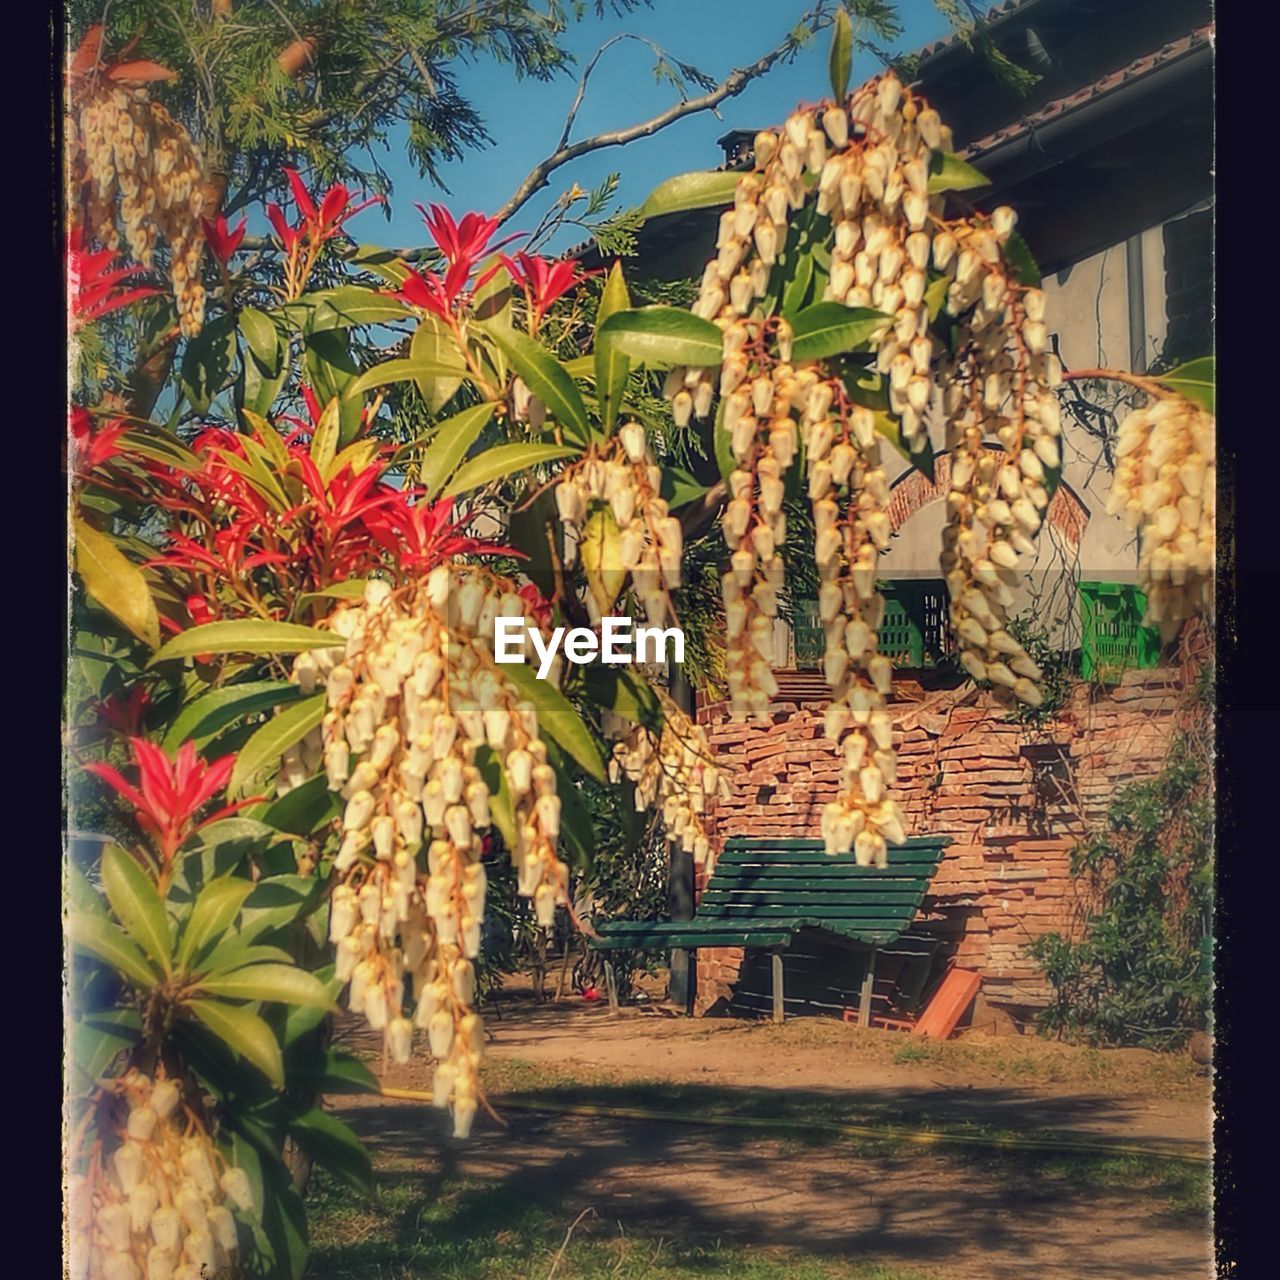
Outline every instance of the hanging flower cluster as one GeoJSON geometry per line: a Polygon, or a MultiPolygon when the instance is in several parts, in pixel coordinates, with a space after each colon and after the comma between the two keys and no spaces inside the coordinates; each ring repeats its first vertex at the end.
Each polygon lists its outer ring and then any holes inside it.
{"type": "MultiPolygon", "coordinates": [[[[1021,284],[1005,249],[1015,221],[1009,209],[947,220],[942,195],[929,192],[936,157],[952,145],[938,114],[889,72],[859,89],[845,104],[795,112],[781,129],[756,135],[753,170],[740,178],[692,310],[724,331],[724,354],[717,383],[733,463],[722,524],[731,559],[724,579],[729,697],[733,717],[766,721],[775,684],[770,665],[786,526],[782,510],[786,474],[802,443],[815,524],[827,679],[834,693],[826,727],[845,757],[844,788],[824,814],[823,832],[831,851],[854,849],[862,862],[884,862],[887,841],[902,839],[899,811],[884,795],[897,770],[887,710],[892,664],[876,648],[883,603],[875,588],[877,557],[889,546],[888,480],[880,462],[875,415],[851,401],[842,379],[827,376],[817,361],[792,361],[796,335],[785,317],[762,314],[789,230],[808,200],[830,221],[830,260],[821,300],[881,312],[885,319],[871,336],[875,366],[905,447],[914,455],[927,449],[930,414],[942,417],[953,462],[942,560],[963,664],[1001,700],[1040,703],[1040,671],[1006,629],[1014,570],[1034,549],[1060,459],[1056,360],[1046,349],[1042,294],[1021,284]],[[930,324],[944,310],[954,329],[950,344],[939,341],[930,324]]],[[[676,369],[665,385],[677,423],[711,412],[716,370],[676,369]]]]}
{"type": "Polygon", "coordinates": [[[172,72],[147,61],[101,64],[102,28],[96,25],[87,33],[71,64],[69,75],[72,108],[67,121],[73,202],[82,206],[86,235],[115,253],[121,249],[120,227],[131,256],[149,269],[161,238],[170,251],[169,272],[182,334],[189,338],[199,333],[204,319],[205,293],[200,277],[204,238],[205,191],[200,160],[187,129],[147,93],[147,83],[174,78],[172,72]]]}
{"type": "Polygon", "coordinates": [[[1016,700],[1035,707],[1041,704],[1040,669],[1006,628],[1019,565],[1036,555],[1036,540],[1050,502],[1050,479],[1061,467],[1059,407],[1052,389],[1062,378],[1056,355],[1046,350],[1043,293],[1017,284],[1002,253],[1013,224],[1012,210],[996,210],[989,223],[960,227],[950,239],[934,238],[934,264],[949,277],[946,311],[959,317],[953,355],[944,363],[947,444],[951,454],[950,489],[941,563],[952,602],[951,619],[960,647],[960,660],[974,680],[990,682],[996,699],[1007,705],[1016,700]],[[993,434],[1001,447],[993,450],[985,442],[993,434]]]}
{"type": "Polygon", "coordinates": [[[1173,393],[1165,393],[1130,413],[1120,425],[1116,448],[1117,466],[1107,505],[1108,514],[1122,517],[1129,529],[1138,531],[1141,541],[1139,567],[1147,600],[1147,621],[1158,625],[1166,642],[1172,638],[1182,620],[1211,605],[1215,541],[1216,477],[1216,430],[1214,416],[1196,402],[1173,393]]]}
{"type": "Polygon", "coordinates": [[[500,767],[506,780],[516,838],[512,851],[520,894],[532,900],[540,925],[552,924],[556,905],[566,900],[567,870],[556,855],[561,802],[534,706],[519,695],[493,660],[495,618],[505,615],[538,626],[538,615],[526,596],[482,568],[441,565],[399,593],[377,579],[368,583],[362,604],[339,607],[327,621],[344,646],[299,656],[293,673],[304,690],[323,684],[329,708],[322,725],[324,767],[329,786],[345,800],[342,843],[332,866],[339,879],[332,901],[330,937],[337,950],[336,976],[349,983],[348,1006],[384,1033],[393,1059],[407,1061],[415,1026],[426,1031],[435,1069],[435,1104],[452,1107],[456,1133],[469,1133],[479,1097],[480,1021],[471,1010],[486,890],[482,836],[491,824],[491,794],[477,761],[482,752],[500,767]],[[404,1013],[407,978],[416,1007],[412,1020],[404,1013]]]}
{"type": "Polygon", "coordinates": [[[694,721],[661,689],[655,689],[662,717],[662,727],[658,734],[643,724],[633,724],[624,731],[614,745],[609,766],[611,780],[616,782],[625,776],[633,785],[636,812],[660,812],[667,840],[692,855],[697,866],[705,865],[713,852],[705,821],[707,800],[726,799],[732,794],[728,779],[715,763],[711,747],[703,728],[694,721]]]}
{"type": "MultiPolygon", "coordinates": [[[[679,588],[683,539],[680,521],[671,515],[666,500],[660,496],[662,473],[653,460],[642,426],[633,422],[624,424],[602,452],[592,449],[583,459],[561,475],[555,492],[562,524],[571,535],[565,552],[569,565],[574,564],[592,503],[601,503],[609,509],[618,532],[617,563],[600,566],[604,572],[616,570],[629,575],[642,609],[651,625],[660,625],[669,617],[676,618],[669,593],[679,588]]],[[[589,592],[587,605],[597,619],[601,611],[600,602],[589,592]]]]}
{"type": "Polygon", "coordinates": [[[101,1106],[119,1117],[118,1142],[109,1153],[96,1142],[86,1172],[73,1178],[69,1190],[69,1223],[71,1235],[71,1276],[76,1280],[193,1280],[232,1272],[238,1247],[237,1229],[231,1208],[250,1213],[255,1205],[247,1171],[226,1164],[193,1108],[182,1105],[181,1086],[158,1070],[154,1079],[134,1067],[105,1085],[101,1106]]]}
{"type": "Polygon", "coordinates": [[[871,409],[850,403],[842,384],[823,383],[811,398],[804,425],[808,487],[815,528],[815,556],[819,577],[819,614],[825,634],[824,674],[833,694],[824,719],[826,733],[843,758],[840,794],[823,809],[822,834],[829,853],[854,851],[859,865],[887,865],[887,842],[899,843],[904,838],[900,811],[886,793],[896,778],[897,765],[887,701],[892,679],[892,661],[878,651],[878,632],[885,604],[876,584],[876,558],[889,542],[888,481],[880,462],[880,443],[871,409]]]}

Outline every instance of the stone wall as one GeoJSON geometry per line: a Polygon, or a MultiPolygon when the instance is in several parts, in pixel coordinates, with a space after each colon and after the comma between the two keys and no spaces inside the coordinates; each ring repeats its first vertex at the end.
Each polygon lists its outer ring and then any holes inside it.
{"type": "MultiPolygon", "coordinates": [[[[1170,745],[1184,689],[1176,669],[1130,671],[1110,690],[1078,682],[1062,712],[1042,728],[1023,727],[971,684],[928,692],[912,681],[895,681],[892,709],[899,737],[899,770],[895,793],[904,808],[908,835],[945,834],[952,839],[916,927],[937,933],[960,965],[982,973],[985,1001],[1023,1018],[1047,1000],[1048,988],[1025,949],[1036,934],[1077,929],[1080,909],[1068,868],[1071,851],[1088,826],[1103,816],[1118,787],[1159,771],[1170,745]]],[[[713,827],[718,842],[729,836],[818,836],[823,805],[834,797],[839,780],[839,761],[822,732],[822,702],[799,693],[775,701],[771,727],[729,724],[725,704],[705,705],[698,711],[718,758],[734,783],[734,795],[714,810],[713,827]]],[[[708,949],[698,954],[698,1012],[727,997],[741,967],[741,949],[708,949]]]]}

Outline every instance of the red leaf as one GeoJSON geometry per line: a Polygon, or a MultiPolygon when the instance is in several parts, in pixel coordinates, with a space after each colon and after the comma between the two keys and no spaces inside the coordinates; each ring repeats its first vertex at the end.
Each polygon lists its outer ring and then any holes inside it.
{"type": "Polygon", "coordinates": [[[157,82],[172,82],[178,79],[177,73],[157,63],[147,60],[137,60],[114,64],[106,72],[109,79],[120,84],[139,85],[157,82]]]}
{"type": "Polygon", "coordinates": [[[102,24],[94,24],[85,34],[71,60],[70,67],[70,75],[74,78],[82,77],[98,65],[101,59],[104,37],[104,29],[102,24]]]}

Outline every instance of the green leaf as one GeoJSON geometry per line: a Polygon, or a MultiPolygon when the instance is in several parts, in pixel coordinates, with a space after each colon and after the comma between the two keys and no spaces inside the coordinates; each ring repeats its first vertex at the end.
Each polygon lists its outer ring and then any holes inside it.
{"type": "Polygon", "coordinates": [[[611,508],[599,505],[589,516],[582,528],[579,554],[589,590],[602,617],[609,614],[627,579],[627,572],[622,567],[619,551],[620,533],[611,508]]]}
{"type": "Polygon", "coordinates": [[[510,327],[511,306],[513,294],[513,283],[510,273],[497,254],[479,264],[477,271],[478,276],[482,276],[492,268],[496,268],[485,283],[476,289],[472,298],[471,313],[479,321],[500,327],[510,327]]]}
{"type": "Polygon", "coordinates": [[[596,315],[595,343],[593,361],[602,430],[608,433],[612,428],[626,384],[630,363],[628,356],[613,344],[600,341],[600,327],[614,314],[631,309],[631,301],[620,261],[615,261],[606,280],[596,315]]]}
{"type": "Polygon", "coordinates": [[[234,386],[234,402],[242,415],[268,413],[287,382],[290,370],[289,361],[281,359],[278,373],[272,374],[265,372],[252,353],[247,353],[242,360],[241,375],[234,386]]]}
{"type": "Polygon", "coordinates": [[[605,781],[604,768],[594,739],[576,710],[560,691],[547,681],[538,679],[532,667],[520,662],[501,666],[501,677],[515,688],[520,697],[529,701],[535,707],[541,734],[556,742],[593,777],[600,781],[605,781]]]}
{"type": "Polygon", "coordinates": [[[262,712],[280,704],[295,701],[301,696],[298,686],[287,681],[262,680],[230,685],[211,690],[183,708],[173,720],[162,741],[162,747],[171,754],[184,742],[190,740],[201,746],[222,729],[244,716],[262,712]]]}
{"type": "Polygon", "coordinates": [[[289,1126],[290,1132],[306,1152],[318,1163],[340,1178],[360,1194],[371,1197],[373,1193],[372,1167],[368,1154],[351,1128],[320,1108],[312,1108],[292,1120],[289,1126]]]}
{"type": "Polygon", "coordinates": [[[289,1072],[290,1086],[305,1094],[379,1094],[381,1087],[376,1077],[362,1061],[350,1053],[334,1047],[327,1047],[320,1054],[310,1049],[295,1067],[291,1065],[289,1072]]]}
{"type": "Polygon", "coordinates": [[[105,905],[100,895],[85,875],[69,857],[64,862],[66,900],[74,909],[100,915],[105,913],[105,905]]]}
{"type": "Polygon", "coordinates": [[[181,366],[180,382],[193,410],[198,414],[206,413],[213,400],[230,382],[237,355],[236,332],[231,315],[225,314],[206,322],[198,335],[187,342],[181,366]]]}
{"type": "Polygon", "coordinates": [[[640,217],[644,219],[685,210],[725,205],[733,201],[739,175],[735,173],[716,171],[690,173],[673,177],[665,181],[653,190],[640,208],[640,217]]]}
{"type": "Polygon", "coordinates": [[[864,348],[877,331],[892,323],[892,317],[873,309],[848,307],[832,301],[822,301],[798,312],[792,323],[793,331],[792,359],[795,364],[822,359],[864,348]]]}
{"type": "Polygon", "coordinates": [[[661,705],[652,689],[644,679],[633,671],[623,667],[596,665],[589,665],[582,668],[585,685],[589,695],[594,703],[634,723],[642,724],[656,732],[661,729],[662,719],[661,705]]]}
{"type": "Polygon", "coordinates": [[[230,873],[248,856],[263,856],[269,848],[290,838],[273,828],[241,815],[217,820],[203,827],[189,837],[180,850],[168,897],[171,902],[193,899],[204,885],[230,873]]]}
{"type": "Polygon", "coordinates": [[[924,303],[926,307],[928,319],[931,324],[937,320],[945,304],[951,281],[947,275],[940,275],[927,286],[924,296],[924,303]]]}
{"type": "Polygon", "coordinates": [[[308,780],[257,810],[252,811],[263,824],[284,832],[307,837],[342,811],[338,795],[328,789],[326,778],[321,774],[308,780]]]}
{"type": "Polygon", "coordinates": [[[833,96],[837,104],[843,103],[848,94],[852,67],[853,41],[852,23],[846,10],[839,8],[836,12],[833,24],[831,48],[829,58],[829,73],[833,96]]]}
{"type": "Polygon", "coordinates": [[[239,328],[253,358],[260,367],[263,376],[274,377],[279,374],[283,363],[280,334],[271,318],[261,311],[251,307],[245,307],[240,310],[238,318],[239,328]]]}
{"type": "Polygon", "coordinates": [[[561,802],[560,835],[563,847],[572,865],[579,870],[589,869],[593,863],[596,849],[596,834],[589,810],[578,787],[563,766],[563,758],[553,749],[548,756],[558,775],[557,794],[561,802]]]}
{"type": "Polygon", "coordinates": [[[328,402],[322,412],[313,432],[310,445],[310,457],[323,477],[336,455],[338,445],[340,426],[340,407],[338,397],[334,396],[328,402]]]}
{"type": "Polygon", "coordinates": [[[716,325],[685,310],[656,304],[650,307],[614,312],[598,329],[595,349],[608,345],[650,367],[679,366],[713,366],[721,363],[723,356],[723,334],[716,325]]]}
{"type": "Polygon", "coordinates": [[[930,163],[930,173],[927,190],[930,195],[953,191],[967,190],[990,185],[990,181],[982,173],[953,153],[933,152],[930,163]]]}
{"type": "Polygon", "coordinates": [[[584,444],[591,434],[586,408],[581,395],[572,379],[558,361],[538,343],[523,333],[495,328],[492,332],[493,339],[532,393],[542,401],[551,417],[567,434],[584,444]]]}
{"type": "Polygon", "coordinates": [[[155,964],[167,974],[172,972],[172,940],[163,905],[155,885],[137,861],[117,846],[113,845],[105,849],[101,862],[103,886],[113,911],[129,935],[155,964]]]}
{"type": "Polygon", "coordinates": [[[488,402],[468,408],[438,424],[421,458],[419,465],[419,479],[426,489],[428,497],[435,497],[461,463],[493,416],[495,406],[488,402]]]}
{"type": "Polygon", "coordinates": [[[215,971],[232,970],[246,966],[267,963],[284,965],[288,967],[296,965],[296,959],[288,950],[276,945],[256,943],[253,939],[241,936],[239,924],[236,932],[228,934],[201,955],[197,965],[201,970],[215,971]]]}
{"type": "Polygon", "coordinates": [[[467,372],[465,362],[458,350],[455,339],[442,320],[431,314],[423,315],[410,343],[410,359],[426,367],[434,365],[453,368],[454,373],[447,375],[436,374],[420,376],[415,379],[418,390],[426,401],[430,413],[437,414],[459,389],[467,372]]]}
{"type": "Polygon", "coordinates": [[[87,1014],[72,1024],[69,1037],[72,1059],[90,1082],[103,1075],[107,1068],[119,1053],[136,1045],[140,1038],[141,1018],[137,1010],[129,1009],[114,1009],[87,1014]]]}
{"type": "Polygon", "coordinates": [[[162,430],[155,428],[149,430],[136,423],[118,438],[123,451],[145,457],[182,471],[195,472],[201,465],[192,453],[162,430]]]}
{"type": "Polygon", "coordinates": [[[234,620],[214,622],[188,629],[173,638],[151,657],[148,667],[161,662],[206,653],[283,654],[339,647],[333,632],[287,623],[262,620],[234,620]]]}
{"type": "Polygon", "coordinates": [[[230,1004],[214,999],[192,999],[185,1006],[185,1010],[205,1026],[234,1053],[258,1069],[278,1090],[284,1087],[283,1062],[279,1045],[269,1025],[249,1008],[230,1004]]]}
{"type": "Polygon", "coordinates": [[[508,849],[518,849],[519,843],[510,790],[505,773],[495,752],[485,744],[476,749],[475,764],[490,794],[490,816],[508,849]]]}
{"type": "Polygon", "coordinates": [[[1154,380],[1164,387],[1199,403],[1211,413],[1215,413],[1215,358],[1210,356],[1195,359],[1167,372],[1155,376],[1154,380]]]}
{"type": "Polygon", "coordinates": [[[303,601],[309,601],[326,599],[355,600],[363,597],[369,579],[361,578],[354,578],[335,583],[323,589],[306,593],[298,598],[303,601]]]}
{"type": "Polygon", "coordinates": [[[921,451],[914,453],[908,448],[902,436],[901,427],[898,419],[882,411],[874,411],[875,430],[884,439],[905,459],[922,472],[931,483],[935,483],[933,447],[927,436],[925,446],[921,451]]]}
{"type": "Polygon", "coordinates": [[[410,268],[394,251],[380,246],[366,244],[357,247],[349,259],[352,264],[363,267],[380,276],[393,285],[401,285],[408,279],[410,268]]]}
{"type": "Polygon", "coordinates": [[[510,444],[489,449],[472,459],[459,469],[442,491],[445,496],[455,495],[482,486],[502,477],[512,476],[535,465],[551,462],[578,454],[580,449],[546,444],[510,444]]]}
{"type": "Polygon", "coordinates": [[[726,401],[721,397],[717,405],[713,429],[713,451],[721,478],[727,483],[732,473],[738,466],[732,451],[730,434],[723,425],[724,406],[726,401]]]}
{"type": "Polygon", "coordinates": [[[252,964],[229,971],[224,970],[203,975],[198,983],[201,989],[219,998],[252,1001],[266,1001],[322,1009],[332,1009],[333,1001],[325,985],[307,971],[291,964],[252,964]]]}
{"type": "Polygon", "coordinates": [[[154,649],[160,642],[159,620],[154,602],[142,571],[124,556],[109,538],[77,517],[74,524],[76,567],[89,594],[105,609],[143,643],[154,649]]]}
{"type": "Polygon", "coordinates": [[[275,715],[255,732],[238,754],[227,788],[228,795],[234,798],[242,794],[257,776],[278,766],[282,753],[322,722],[326,708],[326,695],[322,692],[294,703],[275,715]]]}
{"type": "Polygon", "coordinates": [[[158,984],[159,976],[123,929],[101,916],[80,912],[71,912],[68,917],[67,936],[74,947],[95,957],[111,966],[140,989],[149,990],[158,984]]]}
{"type": "Polygon", "coordinates": [[[1042,282],[1040,269],[1024,238],[1015,230],[1010,233],[1003,250],[1006,260],[1013,269],[1013,277],[1019,283],[1025,286],[1039,288],[1042,282]]]}
{"type": "Polygon", "coordinates": [[[549,488],[543,488],[532,500],[509,514],[505,542],[528,558],[522,563],[522,572],[544,597],[552,598],[555,588],[556,563],[563,560],[563,535],[554,494],[549,488]]]}
{"type": "Polygon", "coordinates": [[[397,358],[374,366],[355,380],[347,390],[347,395],[360,395],[382,386],[405,381],[426,381],[439,376],[456,376],[456,368],[436,361],[429,362],[410,358],[397,358]]]}
{"type": "Polygon", "coordinates": [[[705,496],[708,490],[708,486],[703,485],[689,472],[681,468],[667,465],[663,469],[660,493],[667,503],[670,510],[674,511],[705,496]]]}
{"type": "MultiPolygon", "coordinates": [[[[250,941],[290,928],[306,915],[310,908],[317,905],[324,892],[325,884],[317,877],[282,872],[259,880],[252,895],[245,903],[237,930],[237,939],[250,941]]],[[[216,966],[225,969],[233,966],[224,960],[216,966]]]]}
{"type": "Polygon", "coordinates": [[[306,1208],[302,1198],[285,1169],[264,1165],[264,1186],[269,1187],[263,1214],[263,1229],[272,1246],[273,1256],[272,1266],[261,1274],[270,1276],[274,1280],[303,1280],[309,1253],[309,1244],[306,1208]]]}
{"type": "Polygon", "coordinates": [[[180,967],[186,966],[209,941],[226,931],[239,912],[245,900],[254,889],[254,881],[245,878],[223,877],[207,883],[196,898],[181,938],[177,958],[180,967]]]}
{"type": "Polygon", "coordinates": [[[781,303],[781,313],[787,320],[793,320],[803,306],[809,293],[813,280],[814,265],[812,253],[801,253],[797,257],[792,274],[783,289],[781,303]]]}
{"type": "Polygon", "coordinates": [[[360,285],[346,285],[305,295],[299,302],[312,301],[316,306],[309,322],[309,330],[313,332],[357,326],[390,323],[411,318],[413,313],[406,305],[395,298],[360,285]]]}

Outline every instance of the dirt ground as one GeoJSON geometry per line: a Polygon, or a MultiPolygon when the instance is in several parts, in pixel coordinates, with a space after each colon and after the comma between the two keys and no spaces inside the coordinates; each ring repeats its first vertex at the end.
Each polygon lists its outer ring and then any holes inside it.
{"type": "MultiPolygon", "coordinates": [[[[537,1006],[526,993],[508,992],[490,1015],[485,1084],[505,1127],[482,1115],[466,1144],[447,1137],[442,1117],[423,1103],[382,1098],[334,1098],[334,1105],[374,1145],[383,1171],[441,1171],[523,1198],[565,1225],[587,1210],[579,1230],[728,1241],[778,1260],[761,1274],[790,1275],[792,1256],[911,1269],[909,1274],[961,1280],[989,1277],[1183,1277],[1211,1275],[1211,1248],[1201,1171],[1179,1162],[1126,1156],[1035,1153],[979,1145],[924,1147],[900,1140],[902,1129],[1017,1138],[1043,1136],[1204,1153],[1211,1132],[1210,1083],[1185,1058],[1132,1051],[1090,1051],[1028,1038],[968,1038],[939,1045],[823,1019],[795,1018],[784,1024],[667,1017],[655,1011],[618,1017],[578,999],[537,1006]],[[620,1118],[600,1111],[639,1107],[719,1119],[715,1126],[620,1118]],[[886,1133],[884,1141],[837,1131],[833,1125],[867,1126],[886,1133]],[[749,1127],[732,1120],[741,1115],[781,1122],[781,1127],[749,1127]],[[595,1108],[594,1114],[567,1114],[554,1107],[595,1108]]],[[[429,1078],[422,1063],[386,1069],[368,1032],[346,1025],[340,1038],[366,1056],[386,1087],[424,1088],[429,1078]]]]}

